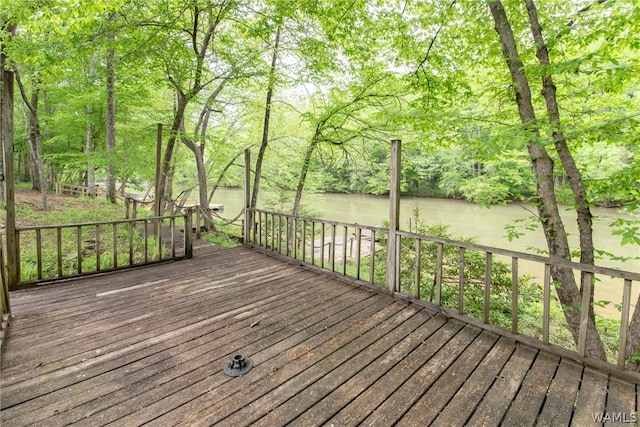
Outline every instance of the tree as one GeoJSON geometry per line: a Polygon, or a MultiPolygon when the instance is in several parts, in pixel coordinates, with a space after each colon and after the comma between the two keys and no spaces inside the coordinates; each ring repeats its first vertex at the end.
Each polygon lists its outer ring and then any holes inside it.
{"type": "Polygon", "coordinates": [[[47,208],[47,188],[42,157],[42,151],[40,121],[38,108],[39,96],[39,85],[37,80],[33,80],[31,96],[28,96],[17,67],[14,64],[14,74],[24,103],[29,110],[28,131],[28,136],[32,183],[32,188],[41,192],[41,201],[43,210],[47,208]]]}
{"type": "MultiPolygon", "coordinates": [[[[166,54],[156,56],[156,64],[165,70],[167,79],[175,94],[175,104],[169,136],[163,157],[159,182],[159,186],[156,190],[156,197],[161,199],[161,212],[166,208],[166,195],[171,193],[169,185],[175,142],[181,139],[195,156],[199,171],[200,201],[207,201],[206,176],[204,172],[204,162],[201,158],[203,148],[193,143],[193,140],[181,136],[185,128],[185,114],[190,103],[195,100],[210,84],[230,79],[237,71],[233,64],[229,63],[230,55],[224,51],[225,41],[231,41],[231,30],[228,26],[224,29],[228,31],[222,39],[221,26],[234,23],[231,15],[238,6],[233,1],[222,1],[216,4],[194,1],[179,6],[169,3],[162,5],[151,5],[147,16],[159,16],[160,20],[141,21],[141,25],[146,26],[152,32],[157,33],[161,28],[166,36],[156,40],[156,46],[165,50],[166,54]]],[[[219,84],[220,91],[225,83],[219,84]]],[[[212,94],[220,93],[214,90],[212,94]]]]}
{"type": "MultiPolygon", "coordinates": [[[[116,57],[113,45],[115,38],[113,30],[108,30],[107,42],[112,45],[107,47],[107,52],[105,72],[106,76],[106,115],[105,119],[106,127],[106,150],[107,154],[111,154],[116,146],[116,109],[115,86],[115,61],[116,57]]],[[[115,159],[111,158],[107,166],[106,189],[106,193],[107,200],[111,201],[112,203],[116,201],[116,182],[115,159]]],[[[117,19],[117,14],[113,13],[107,18],[110,23],[117,19]]]]}
{"type": "Polygon", "coordinates": [[[396,105],[397,94],[388,90],[395,87],[392,76],[382,73],[374,76],[369,76],[370,80],[352,84],[347,90],[335,90],[329,94],[325,107],[317,116],[307,115],[313,125],[313,131],[303,159],[293,204],[292,215],[298,215],[304,187],[311,163],[311,159],[318,147],[322,143],[339,146],[345,149],[348,143],[356,139],[377,140],[384,139],[389,123],[385,118],[377,117],[376,113],[380,114],[396,105]]]}
{"type": "MultiPolygon", "coordinates": [[[[525,73],[525,68],[518,51],[512,28],[501,1],[489,1],[489,8],[494,19],[504,55],[513,81],[513,88],[521,122],[530,135],[527,147],[536,179],[537,208],[539,219],[542,225],[550,255],[570,260],[571,252],[556,198],[554,179],[554,161],[541,142],[542,136],[538,125],[528,78],[525,73]]],[[[561,129],[554,84],[550,75],[543,75],[543,93],[547,107],[547,113],[552,129],[552,138],[562,164],[572,184],[576,205],[580,235],[581,262],[594,265],[594,255],[591,216],[581,176],[569,151],[561,129]]],[[[570,269],[556,265],[551,268],[552,277],[560,284],[555,287],[563,307],[566,319],[575,341],[579,341],[581,292],[570,269]]],[[[547,48],[542,38],[541,30],[533,0],[526,0],[530,24],[537,47],[537,55],[542,65],[549,65],[547,48]]],[[[587,354],[592,357],[605,360],[606,355],[595,326],[593,311],[593,304],[591,304],[587,337],[587,354]]]]}
{"type": "Polygon", "coordinates": [[[268,146],[269,138],[270,122],[272,106],[272,101],[275,83],[276,69],[281,32],[281,28],[279,25],[276,30],[275,39],[273,49],[272,58],[266,95],[265,108],[262,137],[261,143],[256,161],[254,180],[250,205],[251,208],[255,208],[257,204],[260,185],[260,181],[262,176],[262,166],[266,150],[268,146]]]}

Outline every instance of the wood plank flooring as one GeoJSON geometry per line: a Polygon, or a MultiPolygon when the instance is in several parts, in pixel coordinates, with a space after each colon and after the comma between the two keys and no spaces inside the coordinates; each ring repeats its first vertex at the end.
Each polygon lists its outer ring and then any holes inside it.
{"type": "Polygon", "coordinates": [[[12,293],[13,320],[2,348],[1,425],[154,426],[284,426],[334,426],[593,425],[597,415],[637,417],[639,386],[480,328],[333,277],[244,248],[197,247],[195,259],[70,281],[12,293]],[[245,375],[233,378],[224,374],[223,367],[238,353],[250,357],[256,366],[245,375]]]}

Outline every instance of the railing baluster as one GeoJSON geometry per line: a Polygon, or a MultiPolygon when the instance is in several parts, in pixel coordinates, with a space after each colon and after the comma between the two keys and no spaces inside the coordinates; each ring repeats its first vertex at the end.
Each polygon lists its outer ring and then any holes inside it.
{"type": "Polygon", "coordinates": [[[282,252],[281,253],[282,233],[282,218],[279,214],[277,217],[278,219],[278,223],[277,242],[277,251],[280,255],[282,252]]]}
{"type": "Polygon", "coordinates": [[[544,274],[543,297],[543,341],[545,344],[549,344],[549,336],[550,314],[550,295],[551,273],[551,264],[545,264],[544,274]]]}
{"type": "MultiPolygon", "coordinates": [[[[144,232],[143,236],[144,238],[144,262],[147,263],[149,258],[148,257],[148,220],[144,218],[143,226],[144,224],[144,232]]],[[[192,230],[189,230],[185,229],[185,235],[188,233],[192,233],[192,230]]]]}
{"type": "Polygon", "coordinates": [[[117,223],[113,223],[113,245],[112,249],[113,255],[113,268],[117,268],[118,267],[118,263],[117,256],[118,255],[117,248],[117,223]]]}
{"type": "Polygon", "coordinates": [[[170,233],[171,255],[174,259],[176,256],[176,249],[175,232],[176,230],[175,217],[172,216],[170,219],[170,233]]]}
{"type": "Polygon", "coordinates": [[[303,262],[306,262],[306,237],[307,239],[306,232],[306,220],[304,219],[302,220],[301,239],[301,258],[303,262]]]}
{"type": "Polygon", "coordinates": [[[361,263],[361,234],[362,230],[360,227],[356,226],[355,230],[356,248],[356,279],[360,279],[361,273],[360,275],[361,263]]]}
{"type": "MultiPolygon", "coordinates": [[[[291,222],[291,218],[287,216],[286,218],[285,216],[285,221],[287,229],[285,230],[285,234],[286,238],[285,239],[287,243],[287,247],[285,252],[288,256],[290,255],[292,250],[293,250],[292,245],[291,238],[292,233],[295,238],[295,231],[293,234],[291,228],[293,223],[291,222]]],[[[295,251],[293,257],[295,258],[295,251]]]]}
{"type": "Polygon", "coordinates": [[[512,275],[511,279],[512,285],[512,327],[511,329],[513,333],[518,333],[519,310],[518,306],[519,302],[518,300],[519,296],[518,277],[518,257],[512,257],[512,262],[511,271],[512,275]]]}
{"type": "Polygon", "coordinates": [[[434,303],[439,306],[441,305],[442,285],[443,260],[443,244],[438,242],[437,245],[436,275],[435,286],[435,299],[434,303]]]}
{"type": "MultiPolygon", "coordinates": [[[[163,250],[162,227],[162,221],[161,219],[158,219],[154,220],[154,226],[156,231],[157,243],[158,256],[158,260],[162,260],[163,250]]],[[[198,223],[196,228],[199,230],[200,229],[199,222],[198,223]]],[[[197,212],[201,212],[199,208],[196,208],[197,212]]]]}
{"type": "Polygon", "coordinates": [[[620,333],[619,336],[619,345],[617,363],[617,367],[622,370],[624,369],[626,361],[627,344],[629,325],[630,308],[631,302],[632,281],[627,279],[624,280],[622,308],[620,333]]]}
{"type": "Polygon", "coordinates": [[[582,301],[580,311],[580,320],[578,346],[578,353],[580,356],[584,356],[586,351],[586,342],[590,308],[591,292],[593,279],[594,277],[592,273],[587,272],[583,272],[582,277],[582,301]]]}
{"type": "Polygon", "coordinates": [[[335,224],[331,224],[331,239],[329,248],[330,266],[331,271],[334,272],[335,270],[335,253],[336,245],[335,247],[336,232],[336,228],[335,224]]]}
{"type": "Polygon", "coordinates": [[[196,236],[197,239],[201,239],[201,218],[202,216],[200,207],[199,205],[195,208],[196,214],[196,220],[195,224],[196,236]]]}
{"type": "Polygon", "coordinates": [[[271,244],[270,246],[271,250],[275,252],[275,222],[274,215],[272,212],[271,217],[270,229],[271,233],[271,244]]]}
{"type": "Polygon", "coordinates": [[[95,229],[95,241],[96,263],[96,267],[97,271],[100,271],[101,267],[100,250],[100,226],[96,224],[95,229]]]}
{"type": "Polygon", "coordinates": [[[484,295],[483,316],[483,320],[485,324],[490,324],[490,307],[491,285],[492,261],[492,254],[489,252],[485,252],[485,276],[484,295]]]}
{"type": "Polygon", "coordinates": [[[347,257],[347,238],[348,230],[346,226],[343,226],[343,243],[342,264],[342,275],[346,275],[347,257]]]}
{"type": "Polygon", "coordinates": [[[414,274],[414,290],[413,294],[414,298],[419,299],[420,297],[420,289],[421,273],[420,269],[421,261],[421,239],[416,237],[415,242],[415,251],[414,274]]]}
{"type": "Polygon", "coordinates": [[[376,235],[376,231],[372,229],[371,233],[370,250],[370,254],[369,283],[374,284],[374,272],[375,249],[376,235]]]}
{"type": "Polygon", "coordinates": [[[82,230],[80,225],[78,225],[77,228],[77,260],[78,264],[77,269],[78,274],[82,273],[82,230]]]}
{"type": "Polygon", "coordinates": [[[192,217],[189,213],[182,218],[184,218],[185,230],[189,231],[184,233],[184,249],[185,247],[184,257],[187,259],[193,259],[193,241],[192,222],[191,224],[192,217]]]}
{"type": "Polygon", "coordinates": [[[311,220],[311,230],[310,243],[311,241],[310,255],[311,265],[315,265],[315,221],[311,220]]]}
{"type": "Polygon", "coordinates": [[[396,237],[395,266],[395,270],[394,272],[395,278],[395,292],[401,292],[402,287],[401,284],[400,266],[401,266],[400,260],[401,258],[401,244],[402,236],[398,235],[396,237]]]}
{"type": "MultiPolygon", "coordinates": [[[[16,276],[20,282],[21,278],[21,269],[20,242],[20,232],[16,230],[15,236],[15,240],[16,248],[15,252],[16,262],[16,276]]],[[[1,245],[3,243],[1,242],[0,242],[1,245]]]]}
{"type": "Polygon", "coordinates": [[[41,230],[37,228],[36,233],[36,245],[37,267],[37,274],[38,280],[42,280],[42,243],[41,230]]]}
{"type": "Polygon", "coordinates": [[[465,259],[465,247],[459,247],[459,281],[458,286],[459,284],[458,295],[458,313],[462,315],[464,312],[464,281],[465,259]]]}
{"type": "Polygon", "coordinates": [[[323,222],[321,222],[322,225],[320,243],[320,267],[324,269],[325,248],[325,225],[327,225],[323,222]]]}
{"type": "MultiPolygon", "coordinates": [[[[133,238],[135,225],[136,221],[134,220],[129,222],[128,223],[128,230],[129,252],[129,264],[130,266],[134,265],[134,245],[133,238]]],[[[186,229],[185,232],[186,234],[186,229]]]]}
{"type": "Polygon", "coordinates": [[[263,225],[262,218],[262,212],[253,212],[252,215],[255,221],[254,231],[253,235],[254,239],[253,243],[256,243],[260,248],[262,245],[262,223],[263,225]]]}
{"type": "Polygon", "coordinates": [[[63,275],[62,251],[62,231],[61,227],[56,227],[56,235],[57,257],[58,277],[62,277],[63,275]]]}

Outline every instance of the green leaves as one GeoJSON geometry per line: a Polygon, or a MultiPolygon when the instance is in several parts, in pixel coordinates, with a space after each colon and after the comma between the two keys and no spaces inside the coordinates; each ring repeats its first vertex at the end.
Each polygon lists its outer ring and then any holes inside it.
{"type": "Polygon", "coordinates": [[[630,244],[640,245],[640,220],[632,220],[628,219],[618,218],[611,223],[610,226],[612,229],[611,234],[622,237],[620,243],[622,246],[630,244]]]}

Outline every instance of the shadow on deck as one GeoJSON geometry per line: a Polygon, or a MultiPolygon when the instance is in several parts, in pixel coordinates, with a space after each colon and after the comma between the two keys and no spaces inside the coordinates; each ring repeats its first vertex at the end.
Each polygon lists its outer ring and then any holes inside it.
{"type": "Polygon", "coordinates": [[[638,412],[638,385],[415,305],[408,305],[364,287],[244,248],[224,249],[204,246],[197,249],[193,259],[54,284],[12,293],[13,320],[2,348],[2,426],[43,425],[143,425],[286,425],[498,425],[590,425],[602,414],[632,421],[638,412]],[[256,366],[246,375],[234,378],[224,375],[223,368],[237,353],[251,357],[256,366]]]}

